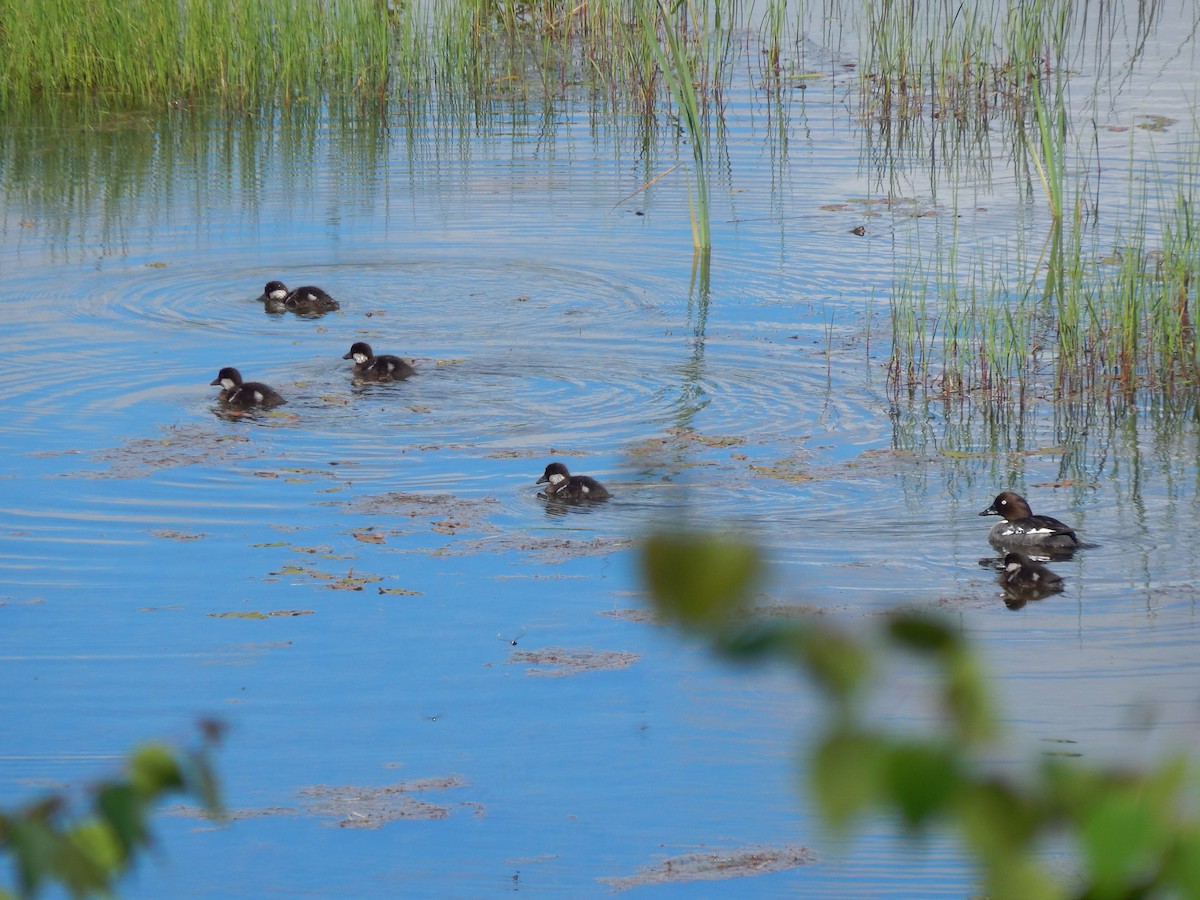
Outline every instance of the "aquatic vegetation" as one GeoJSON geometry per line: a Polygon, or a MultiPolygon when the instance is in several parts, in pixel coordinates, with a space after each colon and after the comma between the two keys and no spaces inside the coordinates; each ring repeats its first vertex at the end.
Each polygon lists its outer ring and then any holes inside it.
{"type": "MultiPolygon", "coordinates": [[[[864,163],[875,166],[877,183],[889,197],[923,164],[932,198],[967,185],[992,180],[994,166],[1007,159],[1018,196],[1048,213],[1044,236],[1021,235],[1018,248],[969,246],[965,235],[916,236],[897,265],[891,299],[893,348],[888,380],[893,394],[976,394],[1004,402],[1051,394],[1173,389],[1195,382],[1193,199],[1182,177],[1130,200],[1142,208],[1115,233],[1095,228],[1095,156],[1069,91],[1082,71],[1102,72],[1116,33],[1131,33],[1134,54],[1164,21],[1159,3],[1131,23],[1111,9],[1094,14],[1066,0],[903,3],[893,0],[827,0],[818,7],[778,0],[752,12],[729,0],[526,4],[510,0],[440,0],[399,6],[365,0],[297,5],[276,0],[197,0],[167,7],[106,1],[88,18],[62,3],[27,5],[0,0],[0,102],[7,111],[68,96],[106,106],[220,108],[253,133],[265,117],[274,123],[279,138],[260,152],[294,155],[296,171],[304,168],[308,133],[321,114],[352,123],[346,130],[368,160],[387,139],[390,116],[406,127],[413,154],[424,152],[415,132],[432,133],[435,143],[465,142],[509,116],[539,116],[549,141],[566,97],[602,110],[596,129],[640,128],[644,191],[673,173],[649,152],[664,133],[674,153],[691,158],[685,167],[693,243],[702,254],[711,247],[711,185],[728,177],[724,96],[735,67],[750,66],[774,124],[767,132],[773,167],[786,171],[790,112],[780,86],[802,77],[805,34],[823,34],[827,47],[854,57],[850,117],[861,127],[864,163]]],[[[128,191],[138,191],[142,170],[153,173],[162,142],[150,131],[129,160],[128,191]]],[[[27,155],[54,173],[63,147],[6,148],[11,173],[21,175],[27,155]]],[[[8,180],[29,190],[52,192],[57,177],[8,180]]],[[[75,199],[82,179],[63,162],[62,187],[75,199]]],[[[701,286],[709,263],[696,262],[701,286]]]]}
{"type": "Polygon", "coordinates": [[[1195,199],[1180,186],[1173,197],[1159,197],[1154,223],[1146,213],[1117,232],[1113,245],[1102,245],[1076,202],[1067,221],[1052,218],[1049,236],[1036,257],[1007,261],[983,254],[972,258],[965,286],[960,288],[955,254],[933,254],[934,264],[927,268],[916,250],[892,297],[893,344],[888,381],[894,393],[985,394],[990,400],[1026,400],[1053,395],[1058,397],[1130,395],[1139,390],[1170,391],[1196,388],[1200,373],[1194,322],[1197,314],[1194,287],[1198,273],[1195,199]]]}
{"type": "Polygon", "coordinates": [[[160,105],[217,99],[236,106],[254,106],[266,99],[295,99],[335,83],[368,95],[385,90],[389,74],[389,35],[396,25],[385,4],[324,2],[297,4],[272,0],[197,0],[168,4],[103,0],[81,15],[77,6],[59,1],[31,5],[5,0],[0,3],[0,60],[0,100],[4,107],[54,99],[58,95],[104,96],[117,104],[160,105]]]}
{"type": "Polygon", "coordinates": [[[693,156],[694,191],[690,183],[688,195],[694,247],[702,252],[711,248],[706,159],[708,140],[708,121],[701,113],[701,102],[696,90],[693,72],[694,67],[681,31],[668,25],[663,31],[661,42],[657,32],[657,21],[670,22],[672,14],[664,0],[659,0],[657,17],[652,16],[644,7],[640,12],[648,46],[652,47],[669,84],[682,122],[690,139],[693,156]]]}

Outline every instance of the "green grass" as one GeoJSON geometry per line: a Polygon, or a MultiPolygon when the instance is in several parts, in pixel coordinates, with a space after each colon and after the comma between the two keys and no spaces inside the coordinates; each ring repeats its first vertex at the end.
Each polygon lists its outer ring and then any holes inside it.
{"type": "Polygon", "coordinates": [[[147,0],[97,0],[83,12],[77,4],[54,0],[30,4],[14,0],[0,0],[0,101],[5,108],[64,95],[98,96],[113,104],[154,106],[216,98],[237,105],[252,105],[268,99],[291,99],[307,95],[332,82],[362,93],[382,93],[390,76],[389,49],[397,23],[384,5],[370,1],[294,3],[283,0],[190,0],[180,3],[158,3],[147,0]]]}
{"type": "MultiPolygon", "coordinates": [[[[646,146],[666,126],[688,145],[687,181],[694,245],[704,253],[711,245],[710,180],[726,170],[723,95],[742,46],[750,46],[766,108],[779,126],[771,137],[786,147],[788,110],[780,86],[805,74],[799,42],[806,31],[836,22],[853,38],[860,91],[850,117],[863,126],[864,156],[878,166],[880,183],[894,194],[917,158],[928,158],[931,189],[988,180],[998,144],[1010,146],[1021,199],[1045,211],[1046,235],[1037,248],[963,248],[957,231],[934,248],[914,244],[911,260],[899,262],[891,299],[893,351],[888,380],[894,392],[971,395],[1022,402],[1034,395],[1172,390],[1196,383],[1197,198],[1184,191],[1129,199],[1135,213],[1118,236],[1099,245],[1086,197],[1089,162],[1069,109],[1073,56],[1084,43],[1085,9],[1069,0],[932,0],[927,4],[904,0],[772,0],[754,7],[727,0],[427,0],[418,4],[374,0],[187,0],[165,4],[136,0],[97,0],[84,15],[63,0],[34,3],[0,0],[0,112],[70,100],[104,109],[191,106],[261,115],[282,107],[358,105],[376,115],[380,106],[449,140],[469,141],[503,114],[543,115],[548,123],[564,97],[585,95],[609,121],[640,123],[646,146]]],[[[647,187],[665,170],[646,165],[647,187]]],[[[1162,25],[1151,15],[1144,30],[1162,25]]]]}
{"type": "Polygon", "coordinates": [[[1051,218],[1047,242],[1034,254],[1011,261],[997,259],[994,251],[983,252],[960,267],[951,254],[909,250],[910,265],[892,296],[892,354],[888,380],[894,395],[974,395],[990,400],[1131,396],[1139,392],[1170,392],[1200,388],[1200,361],[1196,339],[1196,287],[1200,282],[1200,228],[1194,196],[1181,192],[1142,203],[1143,211],[1117,234],[1115,241],[1102,245],[1076,203],[1068,219],[1051,218]],[[935,260],[928,268],[921,259],[935,260]]]}

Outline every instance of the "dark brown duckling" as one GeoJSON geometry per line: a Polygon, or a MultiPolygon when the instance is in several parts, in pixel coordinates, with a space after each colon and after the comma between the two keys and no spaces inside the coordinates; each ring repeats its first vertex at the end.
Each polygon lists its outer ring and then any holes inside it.
{"type": "Polygon", "coordinates": [[[263,293],[258,299],[268,313],[281,313],[289,311],[302,315],[315,316],[340,309],[340,304],[323,289],[313,286],[303,286],[290,291],[281,281],[271,281],[265,284],[263,293]]]}
{"type": "Polygon", "coordinates": [[[226,367],[221,369],[218,375],[210,384],[222,386],[217,398],[223,403],[236,409],[270,408],[286,402],[275,390],[264,384],[256,382],[244,382],[239,371],[232,367],[226,367]]]}
{"type": "Polygon", "coordinates": [[[538,479],[537,484],[547,484],[544,493],[547,498],[569,501],[600,501],[612,497],[607,489],[592,477],[581,475],[571,475],[565,465],[560,462],[552,462],[546,467],[542,477],[538,479]]]}
{"type": "Polygon", "coordinates": [[[416,373],[413,366],[400,357],[387,354],[375,356],[369,344],[362,342],[355,342],[343,359],[354,359],[354,376],[362,379],[380,381],[405,379],[416,373]]]}

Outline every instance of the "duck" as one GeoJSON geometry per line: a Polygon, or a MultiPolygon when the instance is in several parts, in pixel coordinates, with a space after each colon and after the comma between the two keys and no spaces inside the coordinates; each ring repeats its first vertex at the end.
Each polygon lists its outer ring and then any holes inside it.
{"type": "Polygon", "coordinates": [[[273,280],[266,283],[263,294],[257,299],[265,304],[265,310],[269,313],[279,313],[290,311],[303,315],[318,315],[340,309],[340,304],[323,289],[313,286],[303,286],[290,291],[282,282],[273,280]]]}
{"type": "Polygon", "coordinates": [[[217,396],[219,400],[229,406],[239,409],[247,409],[255,407],[270,408],[286,402],[275,390],[264,384],[256,382],[245,382],[237,368],[223,367],[210,385],[220,385],[222,389],[217,396]]]}
{"type": "Polygon", "coordinates": [[[1017,547],[1034,548],[1050,551],[1071,551],[1083,545],[1074,530],[1059,520],[1049,516],[1034,515],[1028,502],[1021,496],[1011,491],[1005,491],[996,496],[991,505],[980,512],[979,516],[998,515],[1006,520],[993,526],[988,533],[988,541],[995,547],[1017,547]]]}
{"type": "Polygon", "coordinates": [[[607,489],[592,477],[583,475],[571,475],[566,466],[560,462],[553,462],[546,466],[542,476],[538,479],[537,484],[547,484],[543,494],[548,498],[569,501],[600,501],[612,497],[607,489]]]}
{"type": "Polygon", "coordinates": [[[397,356],[387,354],[375,356],[369,344],[356,341],[342,359],[353,359],[355,376],[364,379],[381,381],[406,379],[415,373],[415,369],[408,362],[397,356]]]}

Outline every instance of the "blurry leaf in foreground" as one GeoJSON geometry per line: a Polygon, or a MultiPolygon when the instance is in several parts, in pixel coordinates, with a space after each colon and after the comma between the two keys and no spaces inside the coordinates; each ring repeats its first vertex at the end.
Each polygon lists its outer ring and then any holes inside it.
{"type": "Polygon", "coordinates": [[[656,608],[666,617],[692,629],[706,629],[734,618],[745,609],[761,569],[760,555],[751,545],[730,537],[696,533],[688,533],[680,536],[657,534],[644,541],[642,564],[656,608]]]}
{"type": "Polygon", "coordinates": [[[916,653],[940,656],[959,648],[962,643],[960,636],[942,619],[924,612],[902,610],[892,616],[888,626],[888,631],[896,643],[916,653]]]}
{"type": "Polygon", "coordinates": [[[849,827],[855,819],[879,804],[881,779],[884,761],[884,743],[877,734],[853,730],[838,730],[827,735],[816,748],[811,759],[811,787],[828,824],[840,831],[849,827]]]}
{"type": "Polygon", "coordinates": [[[963,787],[962,758],[954,749],[931,740],[916,740],[896,743],[890,750],[885,768],[886,786],[907,827],[918,830],[948,813],[951,800],[963,787]]]}

